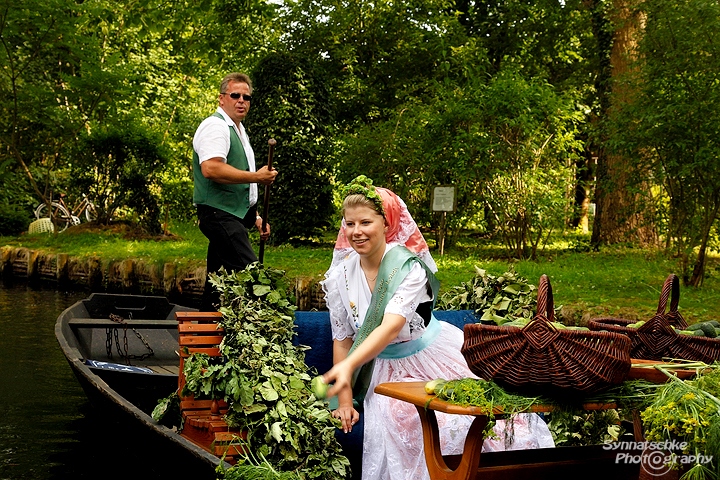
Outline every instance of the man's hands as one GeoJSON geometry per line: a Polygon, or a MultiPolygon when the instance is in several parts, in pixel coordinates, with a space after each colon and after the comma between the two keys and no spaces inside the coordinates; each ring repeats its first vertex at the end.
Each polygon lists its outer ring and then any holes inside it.
{"type": "Polygon", "coordinates": [[[262,240],[266,240],[269,238],[270,234],[270,224],[266,223],[265,227],[265,231],[263,233],[262,226],[262,217],[258,216],[257,215],[255,225],[259,232],[262,240]]]}
{"type": "Polygon", "coordinates": [[[200,164],[202,174],[208,179],[221,184],[243,184],[256,183],[264,185],[269,185],[273,183],[279,172],[275,169],[269,170],[265,165],[255,172],[241,170],[229,165],[220,156],[206,160],[200,164]]]}
{"type": "Polygon", "coordinates": [[[264,166],[255,172],[258,178],[257,183],[265,185],[269,185],[273,183],[278,173],[276,169],[269,170],[267,166],[264,166]]]}

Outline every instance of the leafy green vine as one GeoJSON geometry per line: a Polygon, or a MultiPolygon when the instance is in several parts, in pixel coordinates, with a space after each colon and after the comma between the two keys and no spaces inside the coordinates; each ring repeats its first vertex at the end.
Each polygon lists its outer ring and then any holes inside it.
{"type": "MultiPolygon", "coordinates": [[[[220,347],[222,356],[213,358],[203,354],[192,354],[185,363],[186,384],[182,394],[203,398],[223,399],[229,404],[225,420],[230,425],[247,431],[247,445],[258,458],[262,458],[267,472],[293,472],[303,479],[336,479],[349,477],[349,463],[335,437],[336,423],[325,403],[314,396],[310,388],[311,377],[304,359],[305,347],[293,345],[295,304],[284,272],[253,263],[242,271],[211,275],[210,280],[220,293],[222,318],[219,322],[226,332],[220,347]]],[[[241,460],[237,466],[221,473],[226,479],[245,478],[236,470],[250,466],[241,460]]]]}

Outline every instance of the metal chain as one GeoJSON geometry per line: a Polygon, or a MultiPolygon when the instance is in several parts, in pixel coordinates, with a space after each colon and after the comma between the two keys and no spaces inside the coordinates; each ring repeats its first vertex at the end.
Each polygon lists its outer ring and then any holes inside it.
{"type": "Polygon", "coordinates": [[[121,348],[119,339],[118,328],[116,327],[109,327],[107,330],[106,348],[108,352],[108,357],[112,359],[112,338],[114,334],[115,346],[120,357],[125,359],[127,364],[130,365],[130,359],[143,360],[154,355],[154,351],[146,340],[135,328],[131,327],[131,329],[137,337],[143,344],[149,352],[141,355],[128,354],[128,347],[127,330],[129,326],[123,317],[115,314],[110,314],[109,319],[123,326],[123,347],[121,348]]]}
{"type": "Polygon", "coordinates": [[[112,331],[116,329],[108,328],[106,330],[106,353],[108,358],[112,358],[112,331]]]}

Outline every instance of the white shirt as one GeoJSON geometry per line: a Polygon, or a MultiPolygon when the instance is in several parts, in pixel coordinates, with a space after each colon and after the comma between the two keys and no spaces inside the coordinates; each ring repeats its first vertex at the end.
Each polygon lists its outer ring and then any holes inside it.
{"type": "MultiPolygon", "coordinates": [[[[254,172],[256,171],[254,152],[250,144],[249,139],[241,122],[238,129],[238,127],[219,106],[216,111],[222,115],[223,119],[213,116],[208,117],[198,126],[193,139],[193,147],[198,156],[200,164],[211,158],[222,158],[226,163],[228,153],[230,149],[230,136],[228,128],[230,125],[234,128],[242,144],[248,163],[249,171],[254,172]]],[[[252,206],[256,204],[258,199],[258,188],[256,183],[249,183],[249,205],[252,206]]]]}

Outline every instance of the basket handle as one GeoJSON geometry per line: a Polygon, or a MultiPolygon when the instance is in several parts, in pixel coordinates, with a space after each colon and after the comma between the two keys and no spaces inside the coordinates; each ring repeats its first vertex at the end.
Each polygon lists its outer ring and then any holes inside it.
{"type": "Polygon", "coordinates": [[[554,304],[551,284],[546,274],[543,274],[540,278],[537,297],[537,316],[544,316],[549,322],[553,322],[554,318],[554,304]]]}
{"type": "Polygon", "coordinates": [[[670,308],[669,312],[676,312],[678,308],[680,292],[679,291],[679,278],[674,274],[670,274],[666,279],[663,285],[657,309],[656,315],[664,315],[665,313],[668,298],[671,298],[670,308]]]}
{"type": "Polygon", "coordinates": [[[670,274],[665,281],[661,294],[656,315],[657,316],[662,316],[670,322],[678,327],[683,328],[687,328],[687,323],[678,310],[680,291],[679,278],[674,274],[670,274]],[[666,315],[665,311],[668,298],[671,298],[670,306],[666,315]]]}

